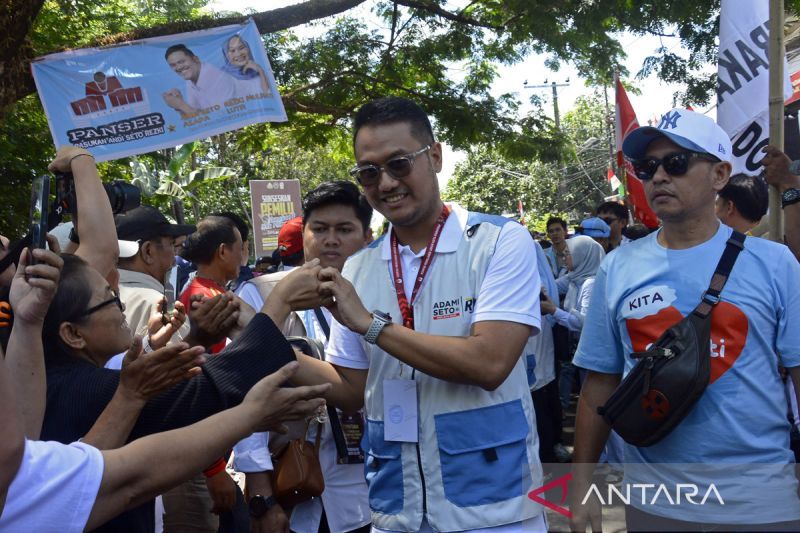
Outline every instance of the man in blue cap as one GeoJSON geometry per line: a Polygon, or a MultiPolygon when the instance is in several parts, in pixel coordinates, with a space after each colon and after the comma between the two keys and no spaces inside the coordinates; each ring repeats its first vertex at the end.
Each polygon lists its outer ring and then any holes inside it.
{"type": "MultiPolygon", "coordinates": [[[[648,447],[624,446],[626,485],[665,488],[660,495],[650,492],[626,501],[627,530],[728,530],[732,528],[800,530],[800,505],[789,442],[786,399],[777,366],[787,367],[796,385],[800,363],[800,266],[785,246],[760,239],[747,238],[711,317],[711,377],[707,388],[679,425],[660,441],[648,447]],[[675,498],[677,484],[699,491],[697,500],[675,498]],[[680,464],[680,470],[668,466],[680,464]]],[[[643,183],[648,202],[663,224],[663,228],[610,254],[600,267],[574,364],[589,371],[580,396],[576,424],[573,481],[570,491],[573,531],[584,531],[588,521],[599,531],[600,513],[589,493],[592,473],[585,465],[595,463],[609,434],[609,426],[597,412],[636,363],[630,354],[646,350],[664,331],[690,313],[701,300],[733,229],[720,223],[715,214],[715,196],[727,184],[731,171],[731,143],[726,133],[708,116],[675,108],[664,115],[657,127],[638,127],[623,141],[623,152],[632,162],[637,176],[643,183]]]]}
{"type": "Polygon", "coordinates": [[[598,217],[591,217],[581,222],[580,226],[577,227],[575,233],[578,235],[583,235],[591,237],[602,246],[605,252],[609,252],[609,240],[611,236],[611,226],[602,219],[598,217]]]}

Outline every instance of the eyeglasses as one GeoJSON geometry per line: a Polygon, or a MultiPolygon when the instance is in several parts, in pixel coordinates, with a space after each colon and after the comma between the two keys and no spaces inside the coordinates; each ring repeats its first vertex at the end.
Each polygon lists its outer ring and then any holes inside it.
{"type": "Polygon", "coordinates": [[[99,310],[112,304],[116,304],[120,311],[124,313],[124,307],[121,301],[119,296],[116,292],[112,290],[111,292],[114,297],[100,303],[74,316],[69,320],[72,321],[91,315],[99,310]]]}
{"type": "Polygon", "coordinates": [[[671,176],[684,176],[688,171],[690,161],[694,158],[700,158],[715,163],[720,161],[710,155],[687,151],[668,153],[662,158],[649,157],[633,161],[632,163],[636,176],[643,181],[647,181],[653,178],[659,166],[663,165],[664,170],[671,176]]]}
{"type": "Polygon", "coordinates": [[[364,188],[375,184],[380,180],[381,172],[385,171],[391,176],[396,179],[403,178],[409,175],[412,171],[415,158],[429,150],[431,145],[426,146],[414,152],[391,159],[382,165],[369,164],[353,167],[349,172],[364,188]]]}

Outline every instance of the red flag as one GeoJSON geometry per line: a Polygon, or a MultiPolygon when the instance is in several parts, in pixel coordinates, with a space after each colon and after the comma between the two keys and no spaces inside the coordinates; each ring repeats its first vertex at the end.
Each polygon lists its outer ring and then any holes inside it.
{"type": "Polygon", "coordinates": [[[627,198],[633,209],[634,217],[648,227],[655,228],[659,225],[657,217],[648,204],[641,181],[636,177],[631,164],[625,158],[622,152],[622,141],[630,132],[639,127],[637,118],[623,86],[615,72],[616,100],[616,117],[615,122],[617,157],[617,162],[620,169],[624,169],[627,198]]]}
{"type": "Polygon", "coordinates": [[[524,225],[525,224],[524,219],[524,213],[523,204],[520,198],[518,201],[518,209],[520,218],[519,222],[524,225]]]}

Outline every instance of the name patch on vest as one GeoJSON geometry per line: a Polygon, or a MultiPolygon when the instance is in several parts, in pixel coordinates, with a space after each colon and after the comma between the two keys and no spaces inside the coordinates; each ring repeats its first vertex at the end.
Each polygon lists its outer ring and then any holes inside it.
{"type": "Polygon", "coordinates": [[[434,303],[432,313],[433,320],[447,319],[459,317],[463,313],[472,313],[477,299],[469,297],[469,298],[458,297],[451,299],[443,300],[434,303]]]}

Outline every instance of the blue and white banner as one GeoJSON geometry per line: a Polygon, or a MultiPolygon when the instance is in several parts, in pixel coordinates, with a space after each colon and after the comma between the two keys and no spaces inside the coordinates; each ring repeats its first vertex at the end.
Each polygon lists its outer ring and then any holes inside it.
{"type": "Polygon", "coordinates": [[[135,41],[109,47],[74,50],[41,57],[32,63],[32,71],[56,147],[75,145],[89,150],[99,162],[175,146],[259,122],[284,122],[287,118],[256,24],[250,20],[243,24],[135,41]]]}
{"type": "MultiPolygon", "coordinates": [[[[761,151],[769,142],[769,3],[764,1],[721,0],[717,87],[717,122],[732,139],[733,173],[744,173],[748,175],[756,175],[762,172],[761,160],[764,155],[761,151]]],[[[789,71],[784,59],[784,100],[789,99],[793,91],[789,76],[789,71]]]]}

